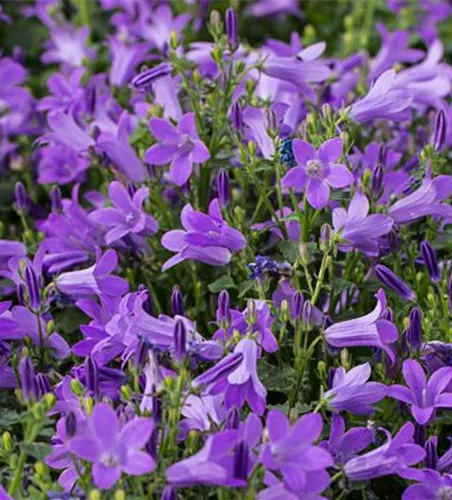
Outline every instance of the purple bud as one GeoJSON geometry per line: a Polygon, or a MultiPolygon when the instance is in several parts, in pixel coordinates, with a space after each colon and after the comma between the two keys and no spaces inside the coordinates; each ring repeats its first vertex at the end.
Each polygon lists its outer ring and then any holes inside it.
{"type": "Polygon", "coordinates": [[[407,333],[407,340],[414,351],[418,351],[422,345],[422,335],[421,312],[418,307],[414,307],[410,312],[409,319],[409,327],[407,333]]]}
{"type": "Polygon", "coordinates": [[[174,332],[174,352],[176,360],[180,362],[184,357],[186,353],[187,348],[186,343],[187,345],[187,334],[185,325],[182,320],[177,320],[175,325],[174,332]]]}
{"type": "Polygon", "coordinates": [[[224,324],[225,326],[229,325],[231,320],[230,307],[230,299],[229,294],[225,289],[218,295],[218,317],[217,319],[218,323],[224,324]]]}
{"type": "Polygon", "coordinates": [[[301,319],[304,301],[303,295],[300,291],[296,291],[293,296],[292,301],[292,316],[293,320],[296,320],[301,319]]]}
{"type": "Polygon", "coordinates": [[[386,164],[387,154],[387,148],[385,144],[383,143],[381,143],[379,147],[378,154],[378,162],[384,165],[386,164]]]}
{"type": "Polygon", "coordinates": [[[391,252],[396,253],[401,249],[402,243],[401,239],[399,235],[398,231],[393,228],[388,235],[388,242],[389,248],[391,252]]]}
{"type": "Polygon", "coordinates": [[[73,411],[69,411],[65,418],[66,438],[71,438],[76,434],[77,428],[77,421],[75,415],[73,411]]]}
{"type": "Polygon", "coordinates": [[[60,188],[57,186],[53,186],[50,192],[51,206],[52,213],[53,212],[58,213],[62,212],[63,208],[62,203],[62,196],[60,188]]]}
{"type": "Polygon", "coordinates": [[[371,187],[372,191],[376,198],[378,198],[381,196],[383,189],[384,169],[382,163],[377,163],[374,168],[371,179],[371,187]]]}
{"type": "Polygon", "coordinates": [[[278,127],[277,119],[276,116],[275,112],[271,109],[269,110],[268,110],[266,114],[267,118],[268,129],[271,131],[276,131],[278,127]]]}
{"type": "Polygon", "coordinates": [[[387,267],[379,264],[375,268],[376,275],[379,280],[385,285],[392,290],[398,294],[401,299],[410,301],[415,299],[415,293],[396,275],[387,267]]]}
{"type": "Polygon", "coordinates": [[[25,187],[22,182],[16,182],[14,190],[14,199],[16,211],[20,214],[25,214],[28,212],[30,205],[30,200],[27,193],[25,187]]]}
{"type": "Polygon", "coordinates": [[[37,400],[37,387],[36,380],[33,363],[29,357],[25,357],[21,359],[18,368],[20,377],[21,385],[23,396],[26,401],[31,400],[37,400]]]}
{"type": "Polygon", "coordinates": [[[242,439],[235,447],[234,452],[233,475],[235,479],[246,481],[248,477],[249,457],[249,449],[247,443],[242,439]]]}
{"type": "Polygon", "coordinates": [[[141,338],[135,353],[135,366],[140,368],[144,368],[144,367],[147,362],[149,349],[148,344],[146,340],[141,338]]]}
{"type": "Polygon", "coordinates": [[[238,429],[240,422],[240,411],[238,407],[234,406],[233,406],[228,412],[225,419],[225,425],[226,429],[238,429]]]}
{"type": "Polygon", "coordinates": [[[437,436],[431,436],[426,442],[424,447],[426,454],[424,461],[424,467],[429,469],[436,470],[438,461],[437,444],[438,440],[437,436]]]}
{"type": "Polygon", "coordinates": [[[182,294],[179,286],[175,285],[177,286],[174,286],[172,292],[171,301],[173,316],[177,316],[178,315],[183,316],[184,314],[184,307],[182,294]]]}
{"type": "Polygon", "coordinates": [[[48,378],[43,374],[42,373],[38,373],[35,378],[36,378],[36,383],[38,398],[42,398],[45,394],[49,393],[53,392],[52,391],[48,378]]]}
{"type": "Polygon", "coordinates": [[[99,395],[99,368],[97,362],[90,356],[85,359],[84,366],[85,382],[85,386],[89,395],[96,397],[99,395]]]}
{"type": "Polygon", "coordinates": [[[144,71],[135,76],[132,80],[132,85],[136,88],[144,88],[148,87],[157,79],[167,75],[171,74],[172,70],[171,64],[167,63],[162,63],[157,66],[153,68],[144,71]]]}
{"type": "Polygon", "coordinates": [[[434,130],[432,138],[431,143],[437,153],[442,149],[446,135],[447,130],[447,126],[446,117],[444,111],[440,110],[435,117],[434,130]]]}
{"type": "Polygon", "coordinates": [[[400,339],[400,347],[401,355],[403,356],[411,354],[408,345],[409,328],[403,331],[401,336],[400,339]]]}
{"type": "Polygon", "coordinates": [[[225,24],[228,42],[232,49],[235,49],[238,45],[238,25],[237,14],[233,8],[228,8],[226,11],[225,20],[225,24]]]}
{"type": "Polygon", "coordinates": [[[320,232],[320,239],[323,249],[327,250],[330,247],[332,229],[330,225],[326,223],[322,225],[320,232]]]}
{"type": "Polygon", "coordinates": [[[304,302],[302,312],[302,321],[303,325],[307,328],[312,328],[313,310],[312,305],[310,301],[308,300],[304,302]]]}
{"type": "Polygon", "coordinates": [[[177,493],[174,487],[170,486],[166,486],[163,491],[161,496],[161,500],[177,500],[177,493]]]}
{"type": "Polygon", "coordinates": [[[157,428],[155,426],[145,446],[146,451],[151,455],[151,457],[155,459],[157,458],[158,436],[157,428]]]}
{"type": "Polygon", "coordinates": [[[231,117],[232,125],[235,130],[239,132],[241,132],[243,128],[243,115],[241,107],[239,103],[235,102],[232,106],[231,111],[231,117]]]}
{"type": "Polygon", "coordinates": [[[86,89],[86,110],[87,114],[92,116],[95,115],[96,111],[97,94],[97,90],[95,85],[92,85],[86,89]]]}
{"type": "Polygon", "coordinates": [[[335,369],[331,367],[328,369],[327,376],[327,386],[329,390],[332,389],[333,385],[333,382],[335,373],[335,369]]]}
{"type": "Polygon", "coordinates": [[[28,294],[28,301],[31,309],[35,311],[39,311],[41,304],[41,297],[39,280],[34,269],[32,264],[28,260],[24,270],[24,278],[25,284],[28,294]]]}
{"type": "Polygon", "coordinates": [[[219,172],[217,179],[217,187],[219,198],[220,205],[223,207],[226,207],[230,201],[230,191],[229,174],[226,169],[222,168],[219,172]]]}
{"type": "Polygon", "coordinates": [[[427,241],[423,241],[421,244],[421,255],[423,259],[425,266],[426,266],[432,282],[436,283],[441,280],[441,275],[437,259],[435,250],[431,244],[427,241]]]}
{"type": "Polygon", "coordinates": [[[22,282],[18,287],[17,289],[18,301],[20,305],[25,306],[26,306],[26,301],[25,296],[26,288],[24,284],[22,282]]]}

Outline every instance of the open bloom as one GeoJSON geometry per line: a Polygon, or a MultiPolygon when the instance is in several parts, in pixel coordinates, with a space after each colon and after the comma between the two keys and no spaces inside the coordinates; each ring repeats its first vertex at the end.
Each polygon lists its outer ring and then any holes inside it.
{"type": "Polygon", "coordinates": [[[154,218],[143,211],[142,205],[149,195],[149,188],[143,187],[136,191],[132,198],[126,189],[119,182],[115,181],[109,185],[109,195],[114,207],[97,209],[90,214],[90,219],[103,225],[110,228],[105,237],[105,241],[107,246],[129,234],[135,234],[143,236],[147,236],[156,233],[158,229],[158,223],[154,218]]]}
{"type": "Polygon", "coordinates": [[[100,403],[95,406],[86,434],[76,436],[69,442],[69,450],[78,457],[94,464],[93,469],[94,484],[101,489],[107,489],[114,485],[120,478],[122,472],[136,476],[147,474],[154,470],[156,465],[151,456],[141,450],[147,442],[154,428],[154,421],[149,418],[135,418],[129,422],[121,429],[118,417],[113,409],[107,403],[100,403]]]}
{"type": "Polygon", "coordinates": [[[328,407],[334,411],[338,412],[343,411],[348,411],[359,414],[370,414],[374,411],[371,404],[380,401],[385,395],[387,387],[383,384],[375,382],[367,382],[371,374],[371,368],[369,363],[364,364],[354,367],[347,373],[343,367],[339,367],[335,371],[331,389],[325,393],[323,397],[328,401],[328,407]]]}
{"type": "Polygon", "coordinates": [[[351,200],[347,210],[341,207],[333,210],[333,219],[334,233],[340,237],[339,249],[345,252],[349,252],[355,249],[360,251],[369,256],[378,256],[379,252],[379,238],[389,233],[393,225],[391,217],[381,214],[376,214],[368,215],[369,211],[369,202],[366,196],[361,192],[357,192],[351,200]]]}
{"type": "Polygon", "coordinates": [[[171,163],[170,168],[170,176],[173,182],[179,186],[185,184],[191,175],[193,167],[193,163],[204,163],[210,157],[210,153],[204,143],[199,139],[195,123],[195,115],[192,113],[186,113],[181,119],[177,128],[166,120],[159,118],[152,118],[150,122],[150,127],[154,136],[159,142],[147,150],[145,157],[145,161],[150,164],[161,165],[171,163]]]}
{"type": "Polygon", "coordinates": [[[181,214],[181,221],[185,230],[173,230],[166,233],[162,239],[162,244],[166,249],[178,253],[163,264],[162,270],[164,271],[187,259],[203,262],[210,265],[221,266],[229,263],[233,252],[238,252],[245,248],[247,242],[241,232],[231,227],[224,221],[219,205],[218,199],[214,199],[209,205],[209,213],[205,214],[194,210],[190,204],[184,207],[181,214]]]}
{"type": "Polygon", "coordinates": [[[386,296],[381,288],[376,295],[378,301],[374,310],[370,313],[363,317],[337,323],[332,325],[325,330],[325,336],[328,344],[334,347],[338,348],[360,346],[369,346],[378,347],[384,350],[393,362],[396,357],[388,345],[396,341],[398,336],[397,330],[394,324],[386,319],[382,319],[382,314],[386,308],[386,296]]]}
{"type": "Polygon", "coordinates": [[[411,412],[416,421],[421,425],[425,425],[431,420],[435,413],[436,408],[446,407],[451,409],[452,405],[452,393],[445,393],[448,385],[452,379],[452,368],[448,367],[443,367],[433,373],[427,383],[424,370],[418,362],[414,360],[406,360],[403,365],[403,374],[408,387],[396,384],[388,388],[387,395],[393,398],[404,402],[411,406],[411,412]]]}
{"type": "Polygon", "coordinates": [[[414,430],[414,426],[411,422],[407,422],[392,439],[389,432],[383,429],[388,439],[385,444],[363,455],[355,457],[350,460],[345,464],[344,471],[347,477],[352,480],[359,481],[367,480],[388,475],[395,474],[408,479],[423,478],[423,471],[409,467],[419,462],[425,457],[425,451],[421,446],[414,444],[413,440],[414,430]]]}
{"type": "Polygon", "coordinates": [[[417,484],[412,485],[407,488],[403,494],[402,500],[412,500],[435,499],[440,500],[450,498],[452,494],[452,475],[447,473],[442,475],[437,471],[429,469],[423,470],[423,479],[417,484]]]}
{"type": "Polygon", "coordinates": [[[350,171],[342,164],[338,164],[337,162],[342,154],[342,141],[339,137],[327,141],[316,151],[314,147],[306,141],[299,139],[295,139],[292,144],[293,152],[298,166],[290,169],[283,179],[282,184],[285,189],[292,188],[294,191],[299,192],[306,188],[307,201],[316,209],[320,209],[326,206],[328,202],[330,194],[330,187],[341,188],[348,186],[352,183],[353,177],[350,171]]]}
{"type": "Polygon", "coordinates": [[[96,264],[86,269],[62,273],[56,279],[56,283],[57,287],[62,293],[73,296],[78,298],[88,296],[102,294],[113,297],[120,296],[126,293],[128,289],[128,284],[126,280],[118,276],[113,276],[109,274],[117,267],[118,260],[116,252],[111,249],[101,256],[98,252],[96,264]]]}

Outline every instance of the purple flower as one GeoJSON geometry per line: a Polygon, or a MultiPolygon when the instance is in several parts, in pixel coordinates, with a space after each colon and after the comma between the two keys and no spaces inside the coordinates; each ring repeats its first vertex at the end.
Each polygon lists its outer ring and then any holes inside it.
{"type": "Polygon", "coordinates": [[[172,65],[168,63],[162,63],[152,68],[144,70],[134,77],[131,83],[135,88],[140,89],[147,89],[154,83],[160,79],[165,77],[171,75],[172,69],[172,65]]]}
{"type": "Polygon", "coordinates": [[[441,278],[441,272],[439,267],[435,249],[434,248],[431,243],[426,240],[421,243],[420,248],[422,259],[428,271],[430,278],[433,283],[438,283],[441,278]]]}
{"type": "Polygon", "coordinates": [[[396,384],[388,388],[388,396],[401,401],[410,405],[412,414],[416,421],[421,425],[425,425],[430,422],[434,416],[436,408],[444,407],[448,408],[452,407],[452,393],[444,393],[449,383],[452,379],[452,368],[443,367],[433,373],[427,383],[424,371],[419,363],[414,360],[405,360],[403,366],[403,374],[408,387],[396,384]]]}
{"type": "Polygon", "coordinates": [[[353,176],[345,166],[337,163],[342,154],[342,141],[339,137],[327,141],[316,151],[312,145],[303,140],[295,139],[292,144],[293,152],[298,166],[291,169],[285,176],[282,181],[283,188],[292,188],[296,192],[301,192],[306,188],[307,199],[311,206],[317,209],[323,208],[327,205],[330,195],[330,187],[337,188],[343,188],[349,185],[353,182],[353,176]]]}
{"type": "Polygon", "coordinates": [[[412,102],[412,96],[408,91],[396,89],[394,87],[396,75],[394,70],[388,70],[381,74],[378,78],[366,96],[352,104],[349,110],[351,118],[356,121],[362,123],[376,119],[385,119],[395,121],[402,121],[406,119],[407,115],[406,111],[412,102]]]}
{"type": "Polygon", "coordinates": [[[447,473],[443,475],[434,470],[425,469],[427,470],[423,470],[423,476],[418,484],[411,485],[403,492],[402,500],[418,500],[435,499],[437,500],[446,499],[452,495],[452,475],[447,473]]]}
{"type": "Polygon", "coordinates": [[[56,279],[56,285],[59,291],[65,294],[78,298],[82,297],[102,294],[112,297],[120,296],[128,292],[128,282],[121,277],[109,275],[117,267],[118,261],[117,255],[115,251],[110,249],[102,256],[99,251],[95,265],[85,269],[76,271],[62,273],[56,279]]]}
{"type": "Polygon", "coordinates": [[[210,265],[221,266],[229,263],[233,252],[238,252],[244,249],[247,243],[241,232],[228,226],[221,213],[218,200],[214,199],[210,204],[208,214],[204,214],[193,209],[191,205],[186,205],[183,209],[181,215],[181,221],[185,230],[173,230],[166,233],[162,239],[162,244],[166,249],[178,253],[163,264],[162,270],[164,271],[187,259],[203,262],[210,265]]]}
{"type": "MultiPolygon", "coordinates": [[[[267,417],[266,428],[268,432],[268,440],[262,450],[260,459],[266,468],[273,472],[278,472],[282,475],[285,488],[300,498],[310,498],[309,493],[320,493],[329,485],[329,476],[325,469],[333,465],[333,458],[327,450],[314,444],[320,437],[323,425],[321,415],[312,413],[302,416],[291,426],[288,417],[279,410],[271,410],[267,417]]],[[[279,498],[276,496],[270,497],[271,491],[267,490],[260,498],[279,498]]],[[[318,498],[318,495],[311,498],[318,498]]]]}
{"type": "Polygon", "coordinates": [[[343,208],[337,208],[333,210],[332,220],[333,218],[334,233],[340,238],[339,249],[345,252],[349,252],[355,249],[360,251],[369,256],[378,256],[380,247],[378,239],[390,232],[393,225],[391,217],[381,214],[376,214],[368,215],[369,211],[369,202],[366,196],[362,192],[358,191],[353,197],[347,210],[343,208]]]}
{"type": "Polygon", "coordinates": [[[410,466],[420,462],[425,457],[425,450],[420,446],[413,443],[414,426],[411,422],[407,422],[392,439],[389,432],[383,429],[387,437],[388,441],[383,445],[363,455],[355,457],[350,460],[345,464],[344,471],[347,477],[354,481],[363,481],[388,475],[395,474],[407,479],[423,478],[423,472],[410,466]]]}
{"type": "Polygon", "coordinates": [[[415,299],[415,293],[396,275],[388,268],[384,265],[378,264],[375,268],[375,272],[378,279],[385,285],[389,288],[397,293],[402,300],[411,301],[415,299]]]}
{"type": "Polygon", "coordinates": [[[251,139],[255,141],[259,148],[260,152],[265,159],[269,159],[273,157],[275,150],[273,142],[267,131],[267,126],[265,114],[262,109],[249,106],[244,110],[243,115],[242,114],[244,125],[245,123],[251,139]]]}
{"type": "Polygon", "coordinates": [[[54,28],[50,30],[51,39],[46,44],[47,49],[41,57],[43,64],[62,63],[72,66],[82,66],[84,58],[92,58],[94,54],[92,50],[87,48],[87,41],[90,31],[89,26],[84,26],[77,30],[74,30],[68,27],[62,28],[54,28]]]}
{"type": "Polygon", "coordinates": [[[131,197],[128,191],[123,187],[121,183],[115,181],[109,184],[109,196],[115,208],[101,208],[93,211],[90,215],[90,219],[109,228],[110,228],[105,237],[105,241],[107,246],[129,234],[136,234],[142,236],[147,236],[154,234],[158,231],[158,222],[151,216],[144,212],[142,206],[149,195],[149,190],[146,186],[141,188],[131,197]]]}
{"type": "Polygon", "coordinates": [[[289,14],[299,17],[303,14],[301,13],[298,0],[279,0],[277,3],[273,0],[258,0],[246,8],[245,14],[255,17],[281,16],[289,14]]]}
{"type": "Polygon", "coordinates": [[[237,351],[222,359],[215,365],[204,372],[193,380],[192,384],[194,388],[201,388],[205,394],[217,394],[222,392],[227,386],[227,377],[240,366],[244,358],[243,353],[237,351]]]}
{"type": "Polygon", "coordinates": [[[116,412],[106,403],[99,403],[94,408],[87,431],[84,435],[78,435],[71,439],[69,446],[70,451],[80,458],[93,464],[93,474],[94,484],[101,489],[108,489],[119,481],[122,472],[134,476],[138,476],[150,473],[155,469],[156,465],[151,456],[141,450],[148,440],[154,428],[154,423],[152,419],[148,418],[137,417],[130,421],[121,428],[116,412]]]}
{"type": "Polygon", "coordinates": [[[370,313],[363,317],[337,323],[333,324],[325,330],[325,338],[330,346],[338,348],[360,346],[367,346],[378,347],[384,350],[393,362],[396,357],[388,345],[396,342],[398,335],[397,330],[394,324],[386,319],[382,319],[382,315],[386,307],[386,298],[382,288],[376,294],[377,300],[377,304],[374,310],[370,313]]]}
{"type": "Polygon", "coordinates": [[[39,175],[38,180],[39,184],[50,184],[55,183],[60,185],[69,183],[83,179],[84,173],[89,167],[89,161],[77,154],[75,150],[64,144],[53,144],[39,149],[39,154],[37,166],[39,175]]]}
{"type": "Polygon", "coordinates": [[[223,405],[223,394],[219,394],[214,396],[206,395],[200,397],[192,395],[188,396],[181,412],[185,418],[180,422],[180,429],[185,436],[189,430],[194,429],[200,432],[212,430],[215,426],[219,427],[226,417],[226,411],[223,405]]]}
{"type": "Polygon", "coordinates": [[[81,84],[81,80],[84,74],[85,70],[84,68],[76,68],[67,76],[61,73],[54,73],[49,79],[47,83],[47,87],[53,95],[47,96],[41,99],[37,107],[38,110],[49,111],[56,111],[58,110],[67,112],[73,107],[77,108],[78,105],[82,102],[84,94],[84,90],[81,84]]]}
{"type": "Polygon", "coordinates": [[[257,372],[257,361],[260,356],[260,349],[254,341],[248,338],[243,338],[236,346],[234,353],[241,353],[243,358],[239,366],[231,373],[227,377],[228,386],[225,393],[225,405],[227,409],[234,407],[242,408],[246,400],[252,411],[258,415],[263,415],[265,408],[267,391],[259,379],[257,372]]]}
{"type": "Polygon", "coordinates": [[[0,240],[0,269],[6,269],[8,264],[9,259],[13,257],[17,258],[26,257],[26,248],[24,244],[18,241],[0,240]]]}
{"type": "Polygon", "coordinates": [[[109,73],[109,81],[111,85],[120,87],[128,84],[132,76],[137,65],[144,61],[149,50],[148,44],[139,44],[137,43],[129,45],[117,38],[111,38],[109,42],[110,53],[112,61],[109,73]]]}
{"type": "Polygon", "coordinates": [[[319,444],[328,451],[332,455],[337,466],[341,467],[359,452],[366,448],[372,443],[373,435],[372,431],[366,427],[357,427],[345,432],[345,423],[343,418],[337,414],[332,414],[330,432],[328,441],[323,441],[319,444]]]}
{"type": "Polygon", "coordinates": [[[150,122],[150,127],[153,134],[159,142],[148,149],[145,155],[145,161],[150,164],[161,165],[171,163],[170,168],[170,176],[172,180],[176,185],[181,186],[187,182],[191,175],[193,167],[193,163],[203,163],[210,158],[210,154],[204,143],[199,139],[196,128],[195,121],[195,115],[192,113],[186,113],[181,119],[177,128],[166,120],[158,118],[152,118],[150,122]]]}
{"type": "Polygon", "coordinates": [[[369,363],[356,366],[347,373],[343,367],[336,368],[332,383],[332,388],[325,393],[323,397],[328,403],[328,408],[335,412],[348,411],[357,414],[370,414],[374,412],[371,404],[379,401],[385,397],[387,387],[383,384],[375,382],[367,382],[371,374],[371,368],[369,363]]]}

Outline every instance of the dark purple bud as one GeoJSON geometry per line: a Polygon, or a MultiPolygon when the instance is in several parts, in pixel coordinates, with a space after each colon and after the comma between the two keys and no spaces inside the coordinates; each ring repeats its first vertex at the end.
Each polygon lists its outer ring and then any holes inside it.
{"type": "Polygon", "coordinates": [[[228,412],[225,419],[225,425],[226,429],[238,429],[240,422],[240,411],[238,407],[234,406],[233,406],[228,412]]]}
{"type": "Polygon", "coordinates": [[[148,356],[149,348],[147,341],[143,339],[140,339],[135,355],[135,366],[143,369],[148,360],[148,356]]]}
{"type": "Polygon", "coordinates": [[[36,383],[38,398],[42,398],[45,394],[53,392],[52,391],[48,378],[43,374],[39,372],[36,376],[36,383]]]}
{"type": "Polygon", "coordinates": [[[172,292],[171,301],[173,316],[177,316],[178,315],[183,316],[184,314],[184,307],[182,294],[179,286],[175,285],[177,286],[174,286],[172,292]]]}
{"type": "Polygon", "coordinates": [[[387,148],[385,144],[383,143],[381,143],[379,147],[378,156],[378,162],[383,165],[387,164],[386,163],[387,153],[387,148]]]}
{"type": "Polygon", "coordinates": [[[14,201],[16,210],[20,214],[26,214],[30,207],[30,200],[27,193],[25,187],[22,182],[16,182],[14,190],[14,201]]]}
{"type": "Polygon", "coordinates": [[[312,328],[313,310],[312,305],[310,301],[306,300],[303,305],[302,314],[302,321],[303,325],[307,328],[312,328]]]}
{"type": "Polygon", "coordinates": [[[304,299],[303,295],[300,291],[296,291],[293,296],[292,301],[292,316],[293,320],[296,320],[301,319],[304,301],[304,299]]]}
{"type": "Polygon", "coordinates": [[[182,320],[177,320],[175,325],[174,332],[174,352],[176,360],[180,362],[184,357],[186,353],[187,347],[187,334],[185,325],[182,320]]]}
{"type": "Polygon", "coordinates": [[[415,293],[396,275],[387,267],[379,264],[375,268],[376,275],[379,280],[386,286],[398,294],[401,299],[410,301],[415,299],[415,293]]]}
{"type": "Polygon", "coordinates": [[[425,266],[426,266],[432,282],[437,283],[441,278],[441,274],[438,263],[435,249],[433,247],[428,241],[423,241],[421,244],[421,255],[425,266]]]}
{"type": "Polygon", "coordinates": [[[177,493],[175,488],[171,486],[166,486],[163,491],[161,496],[161,500],[177,500],[177,493]]]}
{"type": "Polygon", "coordinates": [[[278,127],[277,119],[276,116],[275,112],[271,109],[267,111],[266,116],[267,114],[267,119],[268,129],[271,131],[276,131],[278,127]]]}
{"type": "Polygon", "coordinates": [[[410,312],[409,319],[409,327],[407,333],[407,339],[412,349],[416,351],[420,350],[422,343],[422,327],[421,312],[418,307],[414,307],[410,312]]]}
{"type": "Polygon", "coordinates": [[[410,350],[408,346],[408,341],[409,329],[405,329],[402,333],[402,334],[400,338],[400,348],[401,354],[402,356],[409,355],[410,351],[410,350]]]}
{"type": "Polygon", "coordinates": [[[136,88],[146,88],[156,80],[164,76],[171,74],[172,68],[171,64],[167,63],[162,63],[157,66],[153,68],[144,71],[135,76],[132,80],[132,85],[136,88]]]}
{"type": "Polygon", "coordinates": [[[238,45],[238,24],[237,15],[234,9],[230,7],[226,11],[225,20],[225,24],[228,42],[232,49],[235,49],[238,45]]]}
{"type": "Polygon", "coordinates": [[[438,440],[437,436],[431,436],[426,442],[424,447],[426,454],[424,461],[424,467],[430,469],[435,470],[437,469],[438,459],[437,444],[438,440]]]}
{"type": "Polygon", "coordinates": [[[232,106],[231,111],[231,117],[232,125],[235,130],[239,132],[241,132],[243,128],[243,115],[241,107],[239,103],[235,102],[232,106]]]}
{"type": "Polygon", "coordinates": [[[37,275],[34,269],[32,264],[28,261],[26,264],[24,271],[24,278],[25,284],[28,294],[28,302],[31,308],[35,311],[39,311],[41,303],[41,297],[39,280],[37,275]]]}
{"type": "Polygon", "coordinates": [[[247,443],[242,439],[235,447],[234,452],[233,475],[235,479],[239,479],[247,482],[248,475],[249,461],[249,449],[247,443]]]}
{"type": "Polygon", "coordinates": [[[394,318],[394,314],[392,309],[389,307],[388,307],[383,310],[380,320],[381,319],[383,319],[388,321],[393,322],[394,318]]]}
{"type": "Polygon", "coordinates": [[[96,113],[97,91],[96,86],[94,85],[86,89],[86,108],[87,114],[92,116],[96,113]]]}
{"type": "Polygon", "coordinates": [[[99,394],[99,367],[96,361],[91,357],[86,357],[84,364],[85,386],[89,395],[97,398],[99,394]]]}
{"type": "Polygon", "coordinates": [[[389,248],[391,252],[396,253],[401,249],[402,243],[401,239],[397,230],[393,228],[388,235],[388,242],[389,248]]]}
{"type": "Polygon", "coordinates": [[[33,363],[29,357],[25,357],[20,360],[19,366],[19,372],[23,396],[26,401],[31,400],[37,400],[37,387],[36,380],[33,363]]]}
{"type": "Polygon", "coordinates": [[[20,305],[25,306],[26,306],[26,298],[25,300],[26,292],[26,288],[24,284],[22,282],[18,287],[17,289],[18,301],[20,305]]]}
{"type": "Polygon", "coordinates": [[[51,208],[52,212],[58,213],[62,212],[63,208],[62,203],[62,196],[60,188],[57,186],[53,186],[50,192],[51,208]]]}
{"type": "Polygon", "coordinates": [[[69,411],[65,418],[66,438],[71,438],[76,434],[77,428],[77,421],[75,415],[73,411],[69,411]]]}
{"type": "Polygon", "coordinates": [[[219,200],[221,207],[226,207],[230,201],[230,189],[229,174],[226,169],[222,168],[219,173],[217,177],[217,188],[218,192],[219,200]]]}
{"type": "Polygon", "coordinates": [[[384,169],[382,163],[377,163],[374,168],[371,179],[371,187],[372,191],[376,198],[378,198],[381,196],[383,189],[384,169]]]}
{"type": "Polygon", "coordinates": [[[447,130],[447,126],[446,117],[444,111],[440,110],[435,117],[434,130],[432,138],[431,143],[437,153],[442,149],[446,135],[447,130]]]}
{"type": "Polygon", "coordinates": [[[331,316],[327,315],[324,317],[323,324],[323,329],[325,329],[334,324],[333,320],[332,320],[331,316]]]}
{"type": "Polygon", "coordinates": [[[218,316],[217,320],[223,327],[227,327],[230,323],[231,319],[230,308],[230,299],[229,294],[225,289],[218,295],[218,316]]]}
{"type": "Polygon", "coordinates": [[[229,374],[236,370],[243,360],[243,354],[240,352],[236,352],[227,356],[221,360],[215,365],[204,372],[193,380],[192,384],[195,388],[203,386],[208,394],[210,389],[214,389],[217,385],[227,378],[229,374]]]}

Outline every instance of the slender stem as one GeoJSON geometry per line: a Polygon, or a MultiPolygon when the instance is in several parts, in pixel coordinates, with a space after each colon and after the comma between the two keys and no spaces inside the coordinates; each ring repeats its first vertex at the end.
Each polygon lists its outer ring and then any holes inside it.
{"type": "Polygon", "coordinates": [[[8,494],[13,497],[17,489],[18,488],[23,477],[23,471],[25,464],[27,454],[23,449],[20,454],[13,481],[8,491],[8,494]]]}

